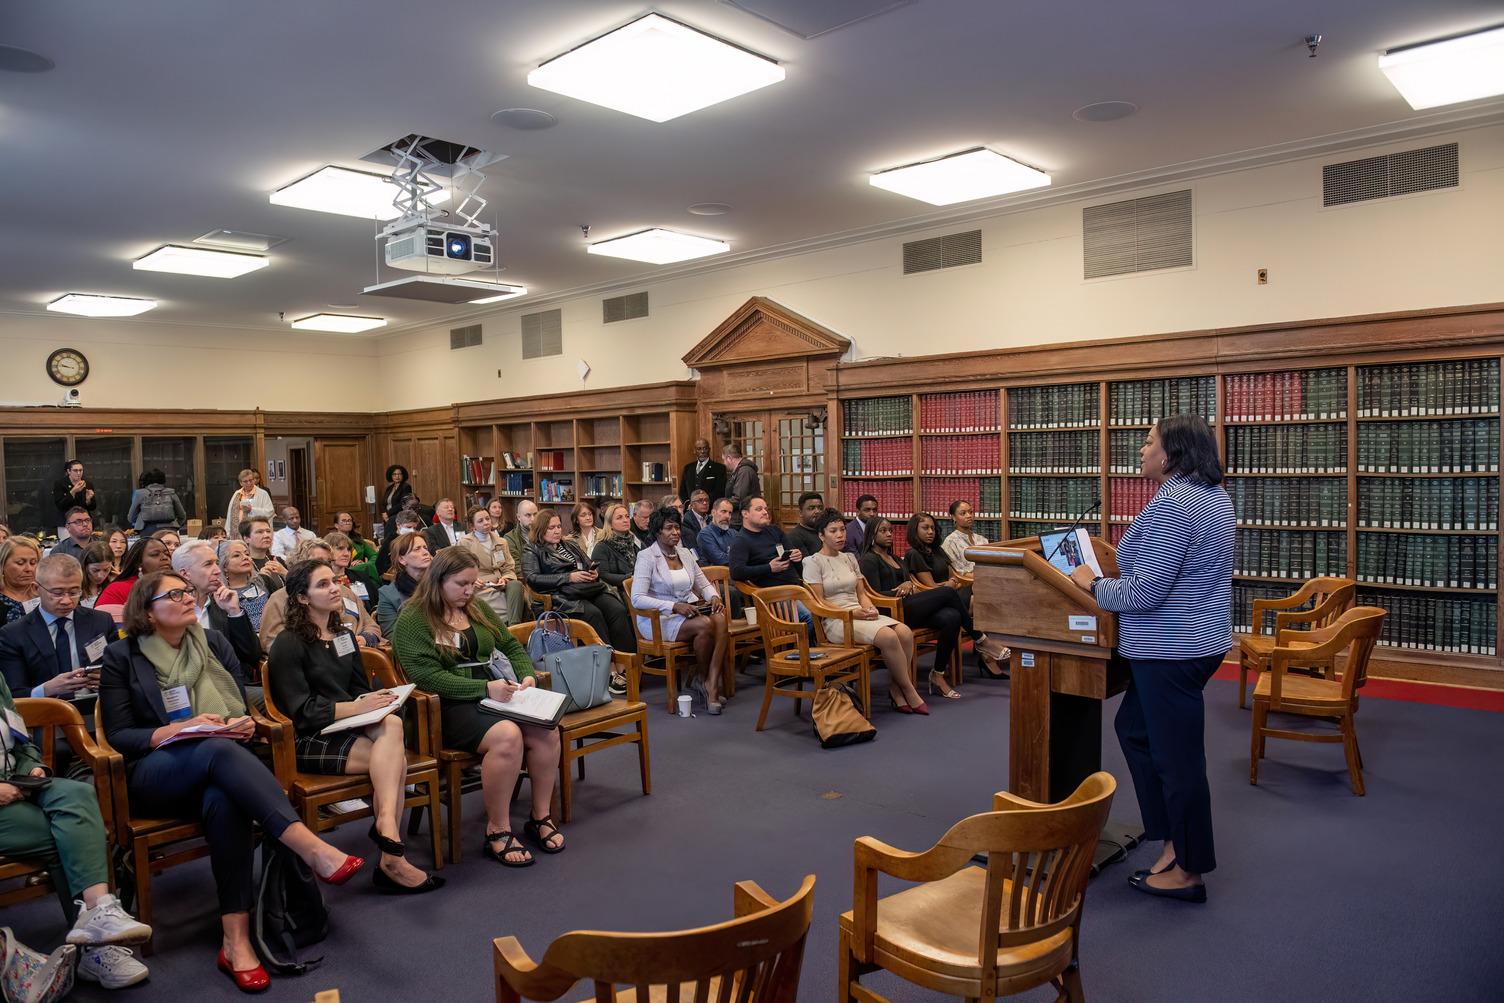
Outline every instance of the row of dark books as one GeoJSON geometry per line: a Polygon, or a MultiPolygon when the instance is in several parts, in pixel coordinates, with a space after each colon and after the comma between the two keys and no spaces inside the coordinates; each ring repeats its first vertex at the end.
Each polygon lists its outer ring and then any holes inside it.
{"type": "Polygon", "coordinates": [[[1147,432],[1138,430],[1113,430],[1109,435],[1110,472],[1116,474],[1137,474],[1141,471],[1140,450],[1146,440],[1147,432]]]}
{"type": "Polygon", "coordinates": [[[1358,368],[1358,418],[1368,417],[1446,415],[1494,412],[1499,411],[1500,389],[1499,359],[1494,358],[1392,365],[1358,368]]]}
{"type": "Polygon", "coordinates": [[[566,458],[567,450],[544,449],[536,452],[536,469],[544,471],[563,471],[571,468],[566,458]]]}
{"type": "Polygon", "coordinates": [[[581,478],[581,498],[604,498],[611,499],[623,497],[623,477],[619,474],[592,474],[581,478]]]}
{"type": "Polygon", "coordinates": [[[1012,388],[1008,389],[1008,424],[1011,429],[1047,429],[1083,425],[1095,425],[1100,423],[1100,397],[1097,383],[1012,388]]]}
{"type": "Polygon", "coordinates": [[[1294,579],[1307,579],[1318,576],[1344,574],[1346,567],[1346,534],[1339,532],[1242,529],[1237,531],[1234,561],[1234,575],[1294,579]]]}
{"type": "Polygon", "coordinates": [[[907,439],[848,439],[842,441],[842,470],[844,475],[895,476],[912,474],[913,443],[907,439]]]}
{"type": "Polygon", "coordinates": [[[1062,477],[1057,479],[1022,478],[1010,481],[1010,512],[1012,516],[1027,519],[1060,519],[1068,522],[1093,505],[1098,497],[1099,484],[1095,478],[1062,477]]]}
{"type": "Polygon", "coordinates": [[[1359,424],[1357,470],[1367,472],[1437,473],[1442,472],[1494,472],[1499,470],[1499,420],[1495,418],[1444,421],[1376,422],[1359,424]]]}
{"type": "Polygon", "coordinates": [[[1332,473],[1345,472],[1347,461],[1347,427],[1342,425],[1313,424],[1309,425],[1276,425],[1227,429],[1227,467],[1230,472],[1259,473],[1332,473]]]}
{"type": "Polygon", "coordinates": [[[540,480],[537,500],[541,503],[550,503],[571,502],[575,500],[574,485],[573,481],[569,479],[558,479],[544,478],[540,480]]]}
{"type": "Polygon", "coordinates": [[[908,396],[889,397],[842,401],[842,435],[849,436],[911,435],[913,431],[912,399],[908,396]]]}
{"type": "Polygon", "coordinates": [[[1112,477],[1109,482],[1109,516],[1115,520],[1132,519],[1147,505],[1157,489],[1157,484],[1146,478],[1112,477]]]}
{"type": "Polygon", "coordinates": [[[891,480],[865,480],[857,478],[844,478],[841,488],[841,496],[848,508],[855,510],[858,497],[869,494],[878,500],[879,515],[889,519],[909,519],[913,514],[913,490],[911,481],[891,480]]]}
{"type": "Polygon", "coordinates": [[[1435,588],[1493,589],[1497,586],[1498,540],[1497,536],[1451,536],[1360,532],[1358,536],[1357,558],[1357,578],[1369,582],[1435,588]]]}
{"type": "MultiPolygon", "coordinates": [[[[1015,520],[1009,520],[1007,538],[1012,539],[1034,536],[1038,536],[1053,530],[1065,528],[1069,524],[1069,520],[1015,520]]],[[[1095,524],[1088,524],[1087,529],[1095,530],[1095,524]]]]}
{"type": "Polygon", "coordinates": [[[1499,483],[1497,478],[1462,477],[1458,478],[1359,478],[1357,526],[1397,529],[1490,531],[1498,529],[1499,483]]]}
{"type": "Polygon", "coordinates": [[[669,483],[671,477],[668,464],[660,462],[642,461],[641,466],[642,481],[648,483],[669,483]]]}
{"type": "MultiPolygon", "coordinates": [[[[980,536],[993,543],[1003,539],[1003,522],[997,519],[977,518],[973,525],[973,533],[980,536]]],[[[954,530],[954,522],[947,516],[936,516],[941,541],[954,530]]]]}
{"type": "Polygon", "coordinates": [[[996,431],[1000,429],[999,396],[996,390],[921,395],[919,429],[922,434],[932,433],[996,431]]]}
{"type": "Polygon", "coordinates": [[[1226,376],[1225,382],[1227,422],[1263,422],[1285,420],[1345,419],[1347,411],[1346,369],[1338,368],[1226,376]]]}
{"type": "Polygon", "coordinates": [[[1429,596],[1361,589],[1357,593],[1357,604],[1376,606],[1387,610],[1379,643],[1400,648],[1484,655],[1496,655],[1498,628],[1498,606],[1493,597],[1429,596]]]}
{"type": "Polygon", "coordinates": [[[516,496],[527,495],[531,493],[531,472],[510,472],[502,474],[498,485],[503,494],[516,496]]]}
{"type": "Polygon", "coordinates": [[[1123,523],[1115,523],[1109,526],[1109,539],[1112,545],[1115,547],[1121,544],[1122,539],[1126,534],[1129,528],[1129,524],[1123,523]]]}
{"type": "Polygon", "coordinates": [[[920,439],[921,474],[989,474],[999,472],[1001,461],[999,439],[990,436],[932,435],[920,439]]]}
{"type": "Polygon", "coordinates": [[[462,455],[460,462],[462,481],[468,485],[485,485],[491,483],[494,472],[494,457],[462,455]]]}
{"type": "Polygon", "coordinates": [[[1009,468],[1011,472],[1030,473],[1097,473],[1100,469],[1100,435],[1094,431],[1063,431],[1053,435],[1009,434],[1009,468]]]}
{"type": "Polygon", "coordinates": [[[1240,524],[1276,527],[1299,526],[1345,527],[1348,507],[1347,481],[1334,478],[1291,478],[1231,478],[1225,482],[1240,524]]]}
{"type": "Polygon", "coordinates": [[[1210,376],[1180,378],[1111,383],[1108,389],[1109,411],[1108,425],[1150,425],[1163,417],[1181,414],[1196,414],[1210,422],[1215,421],[1216,407],[1215,378],[1210,376]]]}
{"type": "Polygon", "coordinates": [[[927,476],[921,479],[921,510],[937,516],[942,513],[948,513],[952,502],[959,500],[967,502],[977,516],[1000,518],[1002,514],[1001,493],[1001,481],[996,478],[933,478],[927,476]]]}
{"type": "Polygon", "coordinates": [[[1258,584],[1237,580],[1233,584],[1233,630],[1238,633],[1261,634],[1272,634],[1274,627],[1274,614],[1268,611],[1261,617],[1262,623],[1253,623],[1253,603],[1254,599],[1282,599],[1294,592],[1294,586],[1258,584]]]}

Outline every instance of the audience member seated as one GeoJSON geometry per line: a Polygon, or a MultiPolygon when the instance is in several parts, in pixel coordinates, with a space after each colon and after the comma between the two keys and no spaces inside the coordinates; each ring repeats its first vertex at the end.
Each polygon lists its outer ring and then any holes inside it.
{"type": "Polygon", "coordinates": [[[225,527],[216,520],[203,528],[199,534],[199,538],[216,546],[228,537],[225,527]]]}
{"type": "Polygon", "coordinates": [[[842,513],[832,508],[817,523],[821,550],[804,558],[802,572],[805,585],[822,604],[836,608],[852,610],[852,638],[846,637],[843,620],[828,618],[823,621],[824,634],[835,644],[872,645],[881,655],[890,675],[888,694],[894,708],[901,713],[928,715],[928,709],[915,687],[911,671],[914,655],[914,637],[908,626],[880,613],[876,607],[863,602],[863,580],[856,558],[845,552],[845,520],[842,513]]]}
{"type": "Polygon", "coordinates": [[[385,474],[386,486],[383,493],[379,515],[384,523],[393,519],[397,513],[401,511],[406,498],[412,494],[407,468],[399,464],[392,464],[387,469],[385,474]]]}
{"type": "Polygon", "coordinates": [[[241,523],[239,531],[240,537],[248,546],[255,571],[267,577],[279,590],[282,586],[287,570],[286,565],[271,552],[274,536],[269,518],[253,517],[241,523]]]}
{"type": "Polygon", "coordinates": [[[609,587],[596,570],[591,570],[591,559],[563,540],[562,521],[556,511],[540,513],[534,522],[531,543],[522,559],[525,584],[537,594],[553,596],[553,611],[586,621],[617,651],[636,652],[635,636],[619,589],[609,587]]]}
{"type": "Polygon", "coordinates": [[[516,524],[503,535],[514,561],[520,565],[527,549],[531,542],[531,532],[538,513],[538,506],[528,498],[517,501],[515,508],[516,524]]]}
{"type": "Polygon", "coordinates": [[[171,565],[174,572],[188,582],[194,593],[199,626],[216,631],[228,639],[241,666],[252,667],[258,666],[264,653],[257,636],[257,629],[241,606],[240,594],[227,584],[215,548],[205,541],[195,540],[181,546],[172,554],[171,565]]]}
{"type": "Polygon", "coordinates": [[[170,528],[163,528],[151,534],[151,538],[160,540],[167,548],[169,558],[174,553],[181,542],[182,538],[180,534],[175,530],[170,528]]]}
{"type": "Polygon", "coordinates": [[[330,775],[369,775],[371,782],[374,821],[367,835],[380,851],[380,865],[372,877],[378,891],[390,894],[415,894],[435,890],[444,884],[443,878],[430,875],[406,862],[398,819],[404,799],[407,765],[402,715],[397,711],[367,726],[321,735],[322,729],[339,720],[381,709],[397,699],[388,689],[372,690],[355,640],[341,622],[343,599],[335,569],[325,560],[309,560],[296,565],[289,573],[286,587],[288,598],[286,628],[277,638],[268,655],[266,682],[278,708],[294,723],[297,767],[301,772],[330,775]]]}
{"type": "Polygon", "coordinates": [[[412,595],[431,562],[432,555],[422,534],[411,533],[396,538],[389,549],[392,556],[394,573],[391,581],[383,585],[379,593],[375,617],[385,637],[390,637],[401,608],[412,595]]]}
{"type": "Polygon", "coordinates": [[[106,526],[103,531],[104,540],[110,550],[114,565],[114,573],[118,576],[120,572],[122,562],[131,542],[125,531],[117,526],[106,526]]]}
{"type": "Polygon", "coordinates": [[[617,502],[607,506],[603,514],[603,527],[593,551],[588,552],[602,580],[619,594],[627,578],[633,575],[640,547],[632,531],[632,518],[626,505],[617,502]]]}
{"type": "Polygon", "coordinates": [[[50,553],[70,556],[81,561],[84,549],[93,542],[93,518],[87,509],[75,506],[65,513],[64,527],[67,533],[51,548],[50,553]]]}
{"type": "Polygon", "coordinates": [[[600,533],[596,523],[596,511],[588,502],[580,501],[571,508],[569,516],[571,533],[565,538],[584,554],[592,554],[596,545],[599,541],[600,533]]]}
{"type": "Polygon", "coordinates": [[[654,542],[648,528],[650,518],[655,508],[654,504],[646,499],[641,499],[634,504],[631,509],[630,533],[635,542],[638,549],[649,546],[654,542]]]}
{"type": "Polygon", "coordinates": [[[973,574],[975,566],[973,562],[966,559],[965,552],[968,548],[985,545],[990,541],[974,531],[975,517],[971,504],[964,500],[954,500],[948,508],[954,524],[954,529],[942,541],[942,549],[949,560],[953,574],[969,576],[973,574]]]}
{"type": "Polygon", "coordinates": [[[985,673],[993,678],[1003,678],[1007,673],[997,664],[1010,658],[1010,649],[973,628],[971,616],[972,591],[970,585],[962,583],[954,575],[948,558],[943,549],[935,545],[938,529],[936,521],[931,514],[920,512],[909,521],[906,536],[908,548],[904,558],[904,565],[911,578],[922,587],[929,588],[944,585],[955,588],[968,612],[963,628],[973,640],[985,673]]]}
{"type": "Polygon", "coordinates": [[[732,540],[730,548],[730,571],[732,580],[749,583],[759,588],[802,584],[800,564],[805,556],[803,552],[788,545],[782,530],[772,522],[771,512],[765,499],[758,495],[747,500],[743,513],[742,529],[732,540]]]}
{"type": "MultiPolygon", "coordinates": [[[[112,990],[136,984],[148,978],[148,970],[122,945],[143,943],[151,937],[151,929],[130,916],[109,889],[110,871],[109,846],[95,788],[90,784],[54,776],[46,786],[29,794],[9,780],[18,777],[48,777],[41,755],[25,730],[4,729],[4,756],[0,758],[0,855],[38,861],[45,867],[70,926],[65,942],[81,947],[76,977],[112,990]]],[[[6,718],[19,717],[9,689],[0,680],[0,709],[6,718]]]]}
{"type": "Polygon", "coordinates": [[[107,545],[102,541],[95,541],[85,548],[80,562],[83,570],[82,595],[79,606],[86,608],[93,608],[103,590],[114,578],[115,568],[112,555],[107,545]]]}
{"type": "Polygon", "coordinates": [[[113,616],[115,609],[123,609],[131,588],[139,577],[156,572],[170,570],[170,555],[164,542],[153,537],[144,537],[136,540],[128,551],[122,563],[121,573],[101,594],[95,605],[96,609],[110,611],[113,616]]]}
{"type": "Polygon", "coordinates": [[[79,563],[68,555],[52,554],[42,559],[36,569],[39,602],[36,608],[0,629],[0,669],[13,695],[74,699],[78,693],[98,686],[97,670],[91,674],[85,667],[99,665],[105,647],[117,637],[112,616],[79,606],[83,577],[79,563]]]}
{"type": "Polygon", "coordinates": [[[877,516],[878,504],[876,497],[867,493],[857,498],[857,516],[847,522],[847,551],[859,556],[864,549],[866,535],[877,516]]]}
{"type": "Polygon", "coordinates": [[[75,459],[68,459],[64,465],[65,477],[53,483],[52,497],[55,513],[45,513],[53,518],[51,525],[61,528],[65,525],[66,512],[75,506],[82,507],[91,513],[96,510],[98,501],[95,490],[84,478],[84,468],[82,462],[75,459]]]}
{"type": "Polygon", "coordinates": [[[226,584],[238,594],[241,608],[250,619],[251,626],[259,632],[262,614],[271,594],[277,590],[277,586],[266,576],[256,572],[249,547],[243,540],[227,540],[221,542],[216,551],[226,584]]]}
{"type": "Polygon", "coordinates": [[[710,496],[704,489],[697,489],[691,493],[686,510],[683,513],[683,529],[680,541],[689,548],[698,550],[698,535],[709,522],[710,496]]]}
{"type": "Polygon", "coordinates": [[[37,565],[41,558],[41,547],[34,538],[23,535],[12,535],[0,547],[0,627],[20,619],[38,605],[36,575],[37,565]]]}
{"type": "Polygon", "coordinates": [[[957,591],[948,585],[919,590],[902,565],[892,554],[893,526],[887,519],[879,517],[868,523],[863,553],[858,563],[869,588],[875,593],[902,599],[904,620],[911,628],[936,630],[937,640],[934,662],[928,678],[932,692],[937,687],[945,697],[959,697],[945,678],[945,667],[950,664],[963,628],[972,634],[969,610],[957,591]]]}
{"type": "Polygon", "coordinates": [[[528,619],[525,592],[515,561],[502,536],[493,529],[489,510],[473,506],[466,515],[470,531],[458,543],[476,558],[480,573],[480,597],[507,624],[522,623],[528,619]]]}
{"type": "Polygon", "coordinates": [[[457,520],[456,507],[452,499],[446,497],[439,500],[434,507],[435,522],[424,530],[431,551],[436,552],[446,547],[457,545],[466,534],[466,530],[457,520]]]}
{"type": "Polygon", "coordinates": [[[217,964],[243,991],[260,991],[269,982],[250,941],[250,910],[255,898],[254,821],[266,838],[279,840],[328,884],[344,884],[365,862],[328,844],[301,823],[274,775],[243,743],[254,734],[254,723],[247,713],[240,666],[227,639],[199,625],[191,587],[171,572],[146,573],[132,587],[125,609],[125,638],[112,643],[105,652],[99,706],[106,737],[126,761],[128,794],[134,815],[202,819],[218,895],[223,937],[217,964]],[[230,726],[222,736],[167,742],[188,727],[230,726]]]}
{"type": "Polygon", "coordinates": [[[333,554],[333,565],[339,584],[348,588],[360,601],[367,610],[373,610],[377,601],[378,586],[375,580],[356,570],[354,566],[354,542],[344,533],[336,530],[326,534],[322,541],[330,547],[333,554]]]}
{"type": "Polygon", "coordinates": [[[542,852],[556,853],[564,850],[564,835],[549,813],[561,753],[558,729],[520,725],[486,710],[480,703],[485,699],[506,703],[518,689],[535,686],[534,667],[525,649],[485,604],[474,599],[479,573],[474,557],[461,548],[448,548],[435,556],[411,600],[403,606],[393,630],[393,650],[399,664],[416,687],[440,697],[444,746],[480,754],[482,790],[487,816],[484,855],[509,867],[525,867],[535,862],[532,853],[513,835],[509,808],[525,756],[528,770],[531,811],[523,832],[542,852]],[[518,682],[490,679],[485,665],[495,650],[502,652],[518,682]]]}
{"type": "MultiPolygon", "coordinates": [[[[354,634],[359,645],[363,647],[373,647],[381,643],[383,635],[377,623],[366,610],[359,598],[347,586],[341,586],[343,609],[342,619],[346,627],[354,634]]],[[[285,586],[270,595],[263,610],[258,636],[263,651],[268,651],[278,635],[285,629],[287,598],[285,586]]],[[[303,561],[319,559],[333,564],[333,551],[324,541],[316,537],[302,542],[290,558],[294,567],[303,561]]]]}
{"type": "Polygon", "coordinates": [[[275,531],[271,548],[272,556],[285,559],[292,555],[303,542],[319,538],[312,531],[302,527],[300,511],[294,506],[289,505],[283,507],[281,514],[284,524],[282,528],[275,531]]]}
{"type": "MultiPolygon", "coordinates": [[[[727,625],[718,590],[702,573],[694,553],[681,544],[681,517],[676,508],[663,507],[654,512],[649,523],[655,542],[636,555],[631,598],[633,609],[658,609],[661,641],[679,641],[690,646],[696,659],[697,677],[688,684],[712,716],[722,713],[720,689],[727,644],[727,625]],[[708,611],[696,606],[708,603],[708,611]]],[[[651,622],[647,617],[638,616],[638,628],[643,637],[652,637],[651,622]]]]}
{"type": "Polygon", "coordinates": [[[722,459],[727,471],[725,496],[732,500],[733,508],[733,527],[740,529],[746,506],[752,498],[760,496],[762,492],[758,469],[755,463],[743,457],[740,447],[729,442],[722,448],[722,459]]]}
{"type": "Polygon", "coordinates": [[[138,481],[138,489],[133,493],[127,515],[127,519],[139,533],[150,535],[163,528],[182,529],[186,524],[188,516],[182,502],[176,492],[166,484],[166,475],[162,470],[154,468],[143,472],[138,481]]]}
{"type": "Polygon", "coordinates": [[[393,528],[378,554],[377,567],[383,579],[387,579],[391,576],[392,562],[391,550],[396,541],[408,535],[418,534],[419,522],[417,514],[411,511],[404,511],[399,513],[393,523],[393,528]]]}
{"type": "Polygon", "coordinates": [[[0,523],[0,543],[4,542],[10,538],[11,534],[9,526],[3,523],[0,523]]]}
{"type": "Polygon", "coordinates": [[[379,582],[380,574],[376,567],[377,549],[372,542],[364,538],[352,512],[342,511],[335,515],[334,529],[349,537],[352,545],[351,574],[359,573],[373,584],[379,582]]]}
{"type": "MultiPolygon", "coordinates": [[[[511,527],[506,515],[503,503],[499,497],[492,497],[485,506],[492,520],[493,531],[505,536],[511,527]]],[[[517,553],[513,551],[514,562],[517,558],[517,553]]]]}
{"type": "Polygon", "coordinates": [[[696,550],[701,564],[730,566],[730,546],[736,534],[731,528],[732,504],[728,498],[718,498],[709,508],[707,522],[697,535],[696,550]]]}
{"type": "Polygon", "coordinates": [[[817,492],[804,492],[798,498],[799,520],[786,534],[788,545],[806,555],[817,554],[821,548],[820,532],[818,528],[823,523],[827,510],[821,494],[817,492]]]}
{"type": "Polygon", "coordinates": [[[231,537],[244,536],[241,526],[244,521],[252,518],[263,519],[270,525],[275,512],[272,500],[265,488],[259,486],[259,475],[254,469],[242,469],[238,475],[239,488],[230,498],[225,519],[226,532],[231,537]]]}

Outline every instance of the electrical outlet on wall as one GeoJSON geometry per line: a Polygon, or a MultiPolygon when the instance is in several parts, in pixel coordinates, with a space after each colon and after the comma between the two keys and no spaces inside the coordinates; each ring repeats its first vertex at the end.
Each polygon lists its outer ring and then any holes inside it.
{"type": "Polygon", "coordinates": [[[1258,268],[1256,274],[1257,285],[1267,285],[1269,280],[1268,269],[1266,268],[1258,268]]]}

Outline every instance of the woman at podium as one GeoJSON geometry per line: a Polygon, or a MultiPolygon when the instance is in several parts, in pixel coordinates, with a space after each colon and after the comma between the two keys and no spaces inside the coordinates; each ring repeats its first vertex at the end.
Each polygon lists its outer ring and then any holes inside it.
{"type": "Polygon", "coordinates": [[[1198,903],[1207,901],[1203,875],[1215,868],[1210,798],[1205,766],[1203,688],[1232,646],[1231,617],[1235,514],[1226,492],[1214,435],[1204,419],[1189,414],[1163,418],[1149,432],[1140,451],[1142,475],[1158,484],[1154,496],[1132,523],[1117,549],[1118,578],[1096,577],[1089,565],[1075,567],[1071,579],[1092,593],[1100,608],[1117,613],[1119,656],[1126,660],[1132,676],[1114,723],[1134,784],[1146,838],[1165,841],[1156,865],[1132,876],[1129,883],[1146,894],[1198,903]]]}

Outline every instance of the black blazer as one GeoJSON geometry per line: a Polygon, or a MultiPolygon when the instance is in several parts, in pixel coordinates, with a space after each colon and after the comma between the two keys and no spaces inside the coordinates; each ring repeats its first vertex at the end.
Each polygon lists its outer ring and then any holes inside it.
{"type": "Polygon", "coordinates": [[[392,520],[402,507],[404,499],[412,493],[412,485],[405,480],[394,486],[389,482],[383,493],[382,500],[382,511],[386,513],[386,520],[392,520]]]}
{"type": "MultiPolygon", "coordinates": [[[[439,550],[452,545],[442,525],[434,524],[422,530],[431,552],[435,553],[439,550]]],[[[457,535],[457,539],[461,539],[466,535],[458,519],[454,524],[457,535]]]]}
{"type": "Polygon", "coordinates": [[[348,656],[337,655],[331,642],[308,642],[292,631],[285,630],[273,641],[268,659],[266,683],[278,709],[293,722],[296,734],[300,736],[316,735],[321,729],[335,721],[335,703],[350,701],[371,690],[357,646],[348,656]]]}
{"type": "Polygon", "coordinates": [[[210,629],[224,635],[231,645],[241,666],[252,667],[259,664],[264,653],[249,615],[243,613],[237,617],[231,617],[210,599],[208,616],[210,629]]]}
{"type": "Polygon", "coordinates": [[[696,476],[696,461],[692,460],[684,467],[680,480],[679,495],[687,506],[693,490],[702,489],[706,491],[712,503],[726,494],[727,472],[725,465],[712,459],[708,461],[700,474],[696,476]]]}
{"type": "MultiPolygon", "coordinates": [[[[156,729],[169,723],[155,669],[149,659],[141,652],[137,638],[131,637],[113,642],[104,653],[98,706],[109,743],[126,758],[128,769],[153,750],[149,741],[156,729]]],[[[244,699],[244,681],[240,664],[229,641],[217,631],[207,630],[206,634],[209,646],[214,656],[234,678],[244,699]]]]}
{"type": "Polygon", "coordinates": [[[93,486],[84,478],[85,489],[75,496],[71,491],[70,481],[65,477],[54,482],[52,489],[52,498],[56,514],[56,525],[63,526],[63,518],[67,511],[74,507],[81,507],[93,512],[97,509],[98,497],[97,491],[90,495],[93,486]]]}
{"type": "MultiPolygon", "coordinates": [[[[55,648],[51,632],[39,607],[0,630],[0,669],[13,695],[17,697],[29,696],[33,688],[50,680],[57,674],[55,648]]],[[[101,636],[114,641],[117,635],[112,616],[89,608],[77,608],[72,615],[75,647],[80,665],[88,664],[86,649],[89,644],[101,636]]]]}

